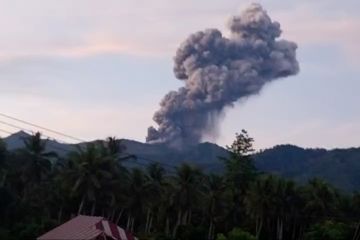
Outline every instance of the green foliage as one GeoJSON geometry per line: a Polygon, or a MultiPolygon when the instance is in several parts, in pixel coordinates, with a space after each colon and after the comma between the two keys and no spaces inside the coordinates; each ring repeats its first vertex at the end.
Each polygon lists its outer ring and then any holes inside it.
{"type": "Polygon", "coordinates": [[[317,177],[324,179],[324,180],[337,188],[350,192],[360,189],[359,173],[360,165],[360,161],[357,160],[360,158],[360,148],[336,149],[331,150],[321,149],[306,149],[291,145],[280,145],[260,152],[254,155],[256,166],[263,171],[268,172],[277,173],[283,177],[295,179],[299,182],[305,183],[310,179],[317,177]]]}
{"type": "Polygon", "coordinates": [[[236,138],[230,147],[227,147],[230,153],[230,157],[222,159],[225,165],[225,175],[229,184],[233,184],[233,187],[242,193],[245,191],[249,183],[254,179],[256,175],[256,171],[251,154],[254,150],[252,144],[253,144],[253,140],[244,129],[240,134],[236,134],[236,138]]]}
{"type": "Polygon", "coordinates": [[[0,139],[0,166],[4,163],[7,153],[6,145],[2,139],[0,139]]]}
{"type": "Polygon", "coordinates": [[[217,235],[216,240],[227,240],[226,236],[223,234],[221,233],[217,235]]]}
{"type": "Polygon", "coordinates": [[[204,228],[198,226],[196,227],[192,225],[183,225],[178,228],[177,235],[177,240],[207,240],[206,231],[204,228]]]}
{"type": "Polygon", "coordinates": [[[44,233],[44,230],[55,226],[55,225],[54,221],[49,219],[45,217],[41,218],[43,219],[29,218],[23,219],[22,221],[15,223],[13,228],[11,232],[10,232],[13,237],[16,236],[16,239],[23,240],[31,239],[35,239],[39,236],[44,233]]]}
{"type": "MultiPolygon", "coordinates": [[[[172,240],[174,239],[170,237],[165,235],[166,234],[160,233],[162,234],[153,234],[154,236],[149,239],[151,240],[172,240]]],[[[143,239],[142,237],[141,239],[143,239]]]]}
{"type": "Polygon", "coordinates": [[[351,230],[350,229],[346,224],[330,221],[324,221],[326,222],[316,224],[310,228],[310,230],[306,233],[305,238],[305,240],[325,240],[323,239],[330,240],[345,240],[350,239],[351,234],[351,230]]]}
{"type": "Polygon", "coordinates": [[[2,228],[0,228],[0,239],[12,240],[15,239],[12,235],[10,231],[10,230],[2,228]]]}
{"type": "Polygon", "coordinates": [[[237,228],[234,228],[233,230],[228,233],[228,240],[256,240],[256,238],[252,235],[250,233],[246,232],[241,229],[237,228]]]}
{"type": "Polygon", "coordinates": [[[239,156],[247,156],[253,152],[254,152],[253,145],[254,139],[249,136],[246,130],[241,130],[241,133],[236,133],[236,137],[234,141],[231,146],[228,146],[227,149],[233,154],[239,156]]]}
{"type": "Polygon", "coordinates": [[[256,178],[257,172],[255,167],[253,161],[251,154],[254,150],[252,145],[254,140],[253,140],[244,129],[240,134],[236,134],[236,138],[230,147],[227,146],[228,151],[230,152],[230,156],[227,158],[221,158],[225,166],[225,179],[226,183],[229,187],[230,197],[232,198],[231,207],[229,214],[229,219],[231,219],[233,225],[236,226],[240,223],[240,218],[244,211],[241,205],[244,201],[244,198],[251,182],[256,178]]]}
{"type": "Polygon", "coordinates": [[[308,200],[305,205],[304,209],[308,214],[319,218],[324,217],[335,214],[336,210],[335,208],[339,200],[335,189],[328,184],[322,180],[318,179],[313,179],[309,181],[309,183],[304,189],[304,193],[308,200]]]}
{"type": "Polygon", "coordinates": [[[5,184],[7,172],[6,169],[7,162],[7,157],[8,153],[6,148],[6,144],[0,138],[0,187],[1,187],[5,184]]]}
{"type": "Polygon", "coordinates": [[[325,182],[315,179],[301,186],[297,186],[294,182],[278,176],[257,173],[251,157],[253,139],[243,130],[229,148],[231,153],[228,159],[223,159],[225,170],[223,175],[206,174],[190,164],[183,164],[168,172],[160,165],[155,163],[142,168],[124,167],[126,161],[131,161],[131,156],[127,154],[118,139],[110,138],[105,142],[94,142],[80,148],[65,158],[54,161],[57,157],[47,150],[45,142],[38,133],[26,140],[23,150],[9,152],[0,144],[0,171],[2,178],[0,189],[0,239],[33,239],[79,213],[90,215],[103,216],[136,234],[140,239],[157,240],[249,240],[302,239],[305,231],[307,240],[335,240],[350,239],[351,230],[344,223],[355,228],[360,217],[360,194],[344,195],[325,182]],[[218,232],[228,232],[225,236],[218,232]],[[331,222],[335,218],[340,222],[331,222]]]}
{"type": "Polygon", "coordinates": [[[256,237],[245,231],[239,228],[235,228],[227,234],[227,238],[226,236],[222,234],[218,234],[216,240],[256,240],[256,237]]]}
{"type": "Polygon", "coordinates": [[[25,148],[19,151],[19,157],[23,159],[22,174],[24,181],[34,184],[38,184],[49,176],[52,166],[52,160],[57,159],[57,154],[54,152],[50,152],[46,151],[46,141],[43,141],[41,137],[41,133],[37,132],[32,136],[24,140],[25,148]]]}

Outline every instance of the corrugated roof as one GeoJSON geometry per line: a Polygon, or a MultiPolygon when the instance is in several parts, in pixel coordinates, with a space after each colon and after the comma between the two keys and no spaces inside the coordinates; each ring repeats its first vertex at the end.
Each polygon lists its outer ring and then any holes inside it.
{"type": "Polygon", "coordinates": [[[103,233],[107,236],[117,240],[136,240],[138,239],[131,234],[131,233],[126,231],[115,224],[106,220],[103,220],[96,224],[96,228],[102,230],[103,233]]]}
{"type": "Polygon", "coordinates": [[[96,238],[104,232],[94,227],[97,223],[103,220],[105,218],[101,217],[87,216],[80,215],[76,217],[52,230],[37,238],[39,240],[91,240],[96,238]]]}

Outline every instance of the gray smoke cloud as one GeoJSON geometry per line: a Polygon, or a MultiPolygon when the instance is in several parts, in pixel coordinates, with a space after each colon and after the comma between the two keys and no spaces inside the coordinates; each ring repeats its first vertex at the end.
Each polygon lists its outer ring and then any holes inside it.
{"type": "Polygon", "coordinates": [[[176,77],[184,81],[185,86],[170,92],[164,97],[160,104],[160,108],[154,115],[153,120],[159,125],[158,129],[150,126],[146,140],[150,143],[164,142],[177,147],[182,147],[199,143],[204,135],[216,129],[217,125],[217,117],[223,112],[225,107],[230,106],[237,101],[258,93],[266,83],[279,78],[296,74],[299,70],[296,54],[297,45],[293,42],[278,39],[281,34],[280,23],[271,20],[266,11],[258,4],[252,4],[238,16],[231,18],[228,25],[230,36],[226,38],[218,29],[209,29],[192,34],[181,44],[176,53],[174,71],[176,77]]]}

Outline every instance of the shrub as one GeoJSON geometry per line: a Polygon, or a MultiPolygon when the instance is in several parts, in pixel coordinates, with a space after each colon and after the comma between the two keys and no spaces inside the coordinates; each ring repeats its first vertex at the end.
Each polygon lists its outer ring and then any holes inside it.
{"type": "Polygon", "coordinates": [[[186,225],[182,226],[179,226],[177,233],[177,238],[175,239],[182,240],[207,240],[207,233],[205,229],[201,227],[195,227],[191,225],[186,225]]]}
{"type": "Polygon", "coordinates": [[[256,240],[256,237],[247,232],[242,230],[243,229],[238,228],[234,228],[233,230],[229,232],[227,237],[226,237],[222,234],[218,234],[216,240],[256,240]]]}
{"type": "Polygon", "coordinates": [[[331,221],[325,221],[325,222],[317,224],[310,228],[310,230],[306,233],[305,238],[307,240],[325,240],[323,239],[330,240],[346,240],[350,238],[350,232],[351,232],[348,226],[342,223],[335,222],[331,221]]]}

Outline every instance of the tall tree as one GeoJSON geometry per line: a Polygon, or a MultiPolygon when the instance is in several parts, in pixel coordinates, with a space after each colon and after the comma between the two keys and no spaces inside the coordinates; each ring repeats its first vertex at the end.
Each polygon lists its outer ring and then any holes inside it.
{"type": "Polygon", "coordinates": [[[177,230],[180,225],[190,224],[192,216],[192,211],[199,202],[201,198],[202,174],[198,169],[185,163],[176,169],[176,174],[173,179],[175,186],[174,198],[175,202],[178,207],[177,212],[177,220],[174,228],[173,229],[173,236],[175,236],[177,230]]]}
{"type": "Polygon", "coordinates": [[[25,148],[20,150],[19,154],[23,161],[23,174],[22,176],[25,183],[32,186],[37,185],[48,176],[52,168],[52,164],[57,158],[57,154],[51,151],[47,151],[46,146],[46,140],[42,139],[42,136],[40,132],[38,132],[28,138],[24,139],[25,148]]]}
{"type": "Polygon", "coordinates": [[[207,216],[209,220],[208,239],[210,240],[214,239],[215,236],[216,224],[220,219],[224,217],[225,213],[225,200],[224,195],[226,188],[226,184],[224,179],[222,176],[211,174],[205,177],[205,189],[206,195],[205,193],[206,210],[207,216]]]}
{"type": "Polygon", "coordinates": [[[134,231],[136,224],[136,222],[142,214],[144,214],[147,203],[149,191],[148,178],[141,169],[135,168],[130,172],[129,179],[129,185],[127,191],[128,194],[127,211],[128,218],[127,223],[127,230],[134,231]]]}
{"type": "Polygon", "coordinates": [[[105,141],[100,143],[99,146],[101,150],[102,155],[105,157],[114,159],[120,163],[132,159],[136,159],[136,156],[132,154],[127,153],[126,148],[126,147],[122,142],[122,140],[118,139],[115,137],[108,137],[105,141]]]}
{"type": "Polygon", "coordinates": [[[6,144],[4,143],[2,139],[0,139],[0,187],[2,187],[5,183],[6,178],[7,174],[6,166],[7,154],[6,144]]]}
{"type": "Polygon", "coordinates": [[[70,157],[71,164],[72,168],[69,168],[65,173],[72,187],[72,191],[74,195],[80,196],[81,199],[78,210],[78,214],[82,213],[85,202],[86,201],[92,202],[92,208],[91,213],[94,214],[97,202],[97,196],[101,193],[101,189],[113,176],[113,171],[115,166],[112,158],[106,158],[102,153],[99,146],[93,143],[90,143],[86,145],[85,149],[79,147],[77,151],[72,153],[70,157]]]}
{"type": "Polygon", "coordinates": [[[221,158],[225,165],[225,176],[227,184],[231,191],[232,195],[232,210],[229,212],[232,216],[232,221],[235,225],[239,224],[240,219],[239,218],[244,212],[242,208],[244,197],[248,188],[250,183],[255,179],[256,175],[256,169],[253,163],[253,160],[251,155],[254,151],[253,146],[254,139],[250,137],[246,131],[242,129],[241,133],[237,134],[235,139],[231,146],[227,146],[229,153],[229,158],[221,158]]]}
{"type": "Polygon", "coordinates": [[[321,179],[316,178],[311,180],[306,186],[304,194],[305,194],[307,202],[305,206],[305,210],[308,215],[313,218],[315,217],[319,219],[322,219],[327,217],[334,216],[337,208],[338,200],[336,192],[334,188],[321,179]]]}
{"type": "Polygon", "coordinates": [[[357,219],[357,221],[355,224],[355,229],[352,240],[356,240],[360,239],[360,194],[359,192],[355,192],[352,197],[351,202],[351,206],[352,212],[354,219],[357,219]]]}
{"type": "Polygon", "coordinates": [[[256,226],[256,238],[259,239],[260,237],[266,220],[268,220],[271,213],[271,210],[273,206],[273,198],[272,194],[274,190],[275,186],[275,182],[273,176],[262,176],[252,183],[250,184],[250,188],[245,198],[245,206],[248,214],[254,219],[256,226]]]}
{"type": "Polygon", "coordinates": [[[164,189],[168,182],[166,181],[165,170],[159,163],[152,163],[146,168],[149,181],[149,191],[151,191],[150,197],[148,199],[148,207],[146,219],[145,229],[145,233],[150,233],[151,229],[152,229],[154,220],[158,217],[159,209],[163,200],[164,194],[164,189]]]}

